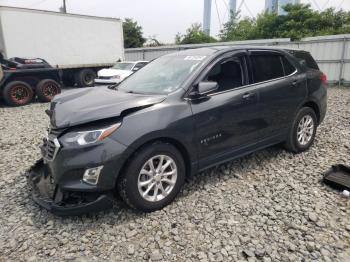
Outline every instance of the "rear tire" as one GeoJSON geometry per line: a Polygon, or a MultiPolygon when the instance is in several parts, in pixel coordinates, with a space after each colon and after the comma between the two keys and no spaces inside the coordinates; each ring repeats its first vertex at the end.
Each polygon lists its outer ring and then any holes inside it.
{"type": "Polygon", "coordinates": [[[7,105],[12,106],[22,106],[28,104],[32,101],[34,94],[32,89],[30,85],[22,81],[14,81],[9,83],[8,83],[5,87],[3,91],[3,96],[5,101],[7,105]]]}
{"type": "Polygon", "coordinates": [[[75,77],[75,81],[79,87],[89,87],[94,86],[94,80],[96,77],[96,73],[91,69],[84,69],[76,73],[75,77]]]}
{"type": "Polygon", "coordinates": [[[181,154],[175,147],[170,144],[157,142],[142,149],[135,154],[130,161],[118,180],[117,187],[119,194],[126,204],[135,209],[145,212],[151,212],[162,208],[172,202],[180,191],[185,179],[185,166],[183,158],[181,154]],[[150,165],[154,166],[153,170],[150,165]]]}
{"type": "Polygon", "coordinates": [[[296,116],[289,134],[285,144],[285,148],[289,151],[296,153],[300,153],[309,149],[313,143],[315,138],[317,127],[317,118],[315,113],[313,109],[309,107],[304,107],[299,110],[296,116]]]}
{"type": "Polygon", "coordinates": [[[36,94],[40,102],[50,102],[53,98],[56,95],[60,93],[61,93],[61,88],[59,84],[55,81],[51,79],[43,79],[45,80],[41,80],[37,85],[36,90],[36,94]]]}

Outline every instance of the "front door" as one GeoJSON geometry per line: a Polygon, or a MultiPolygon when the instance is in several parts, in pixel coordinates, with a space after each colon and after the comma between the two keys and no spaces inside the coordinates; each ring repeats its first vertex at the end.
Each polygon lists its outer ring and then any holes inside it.
{"type": "Polygon", "coordinates": [[[191,99],[190,103],[194,117],[196,134],[195,139],[198,154],[199,164],[199,169],[215,164],[228,159],[241,149],[255,143],[257,138],[256,134],[261,128],[262,123],[260,114],[257,107],[259,99],[259,94],[255,86],[247,86],[246,61],[246,57],[242,54],[236,54],[229,58],[217,61],[211,67],[208,73],[203,76],[201,81],[213,81],[217,82],[219,86],[218,90],[206,96],[195,99],[191,99]]]}

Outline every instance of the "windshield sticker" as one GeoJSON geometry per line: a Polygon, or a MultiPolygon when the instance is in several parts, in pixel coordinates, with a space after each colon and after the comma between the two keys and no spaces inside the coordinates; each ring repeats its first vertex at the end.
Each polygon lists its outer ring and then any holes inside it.
{"type": "Polygon", "coordinates": [[[186,60],[197,61],[201,61],[207,57],[205,56],[187,56],[183,59],[186,60]]]}

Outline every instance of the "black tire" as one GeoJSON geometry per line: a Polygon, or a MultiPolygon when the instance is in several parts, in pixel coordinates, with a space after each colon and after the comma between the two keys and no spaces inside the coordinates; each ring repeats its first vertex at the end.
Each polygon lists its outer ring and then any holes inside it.
{"type": "Polygon", "coordinates": [[[171,144],[157,142],[141,149],[134,155],[123,172],[118,180],[117,187],[119,194],[126,204],[132,208],[145,212],[150,212],[158,210],[171,203],[180,191],[185,179],[185,166],[183,158],[180,152],[171,144]],[[160,200],[154,202],[147,200],[141,196],[138,185],[139,175],[141,170],[148,160],[157,155],[164,155],[170,157],[176,165],[177,174],[177,178],[172,189],[167,196],[160,200]]]}
{"type": "Polygon", "coordinates": [[[9,83],[5,86],[5,87],[3,91],[3,96],[5,101],[7,105],[12,106],[22,106],[28,104],[32,101],[34,94],[34,93],[30,85],[22,81],[14,81],[9,83]]]}
{"type": "Polygon", "coordinates": [[[94,86],[94,80],[96,77],[96,73],[91,69],[83,69],[75,74],[75,81],[79,87],[89,87],[94,86]]]}
{"type": "Polygon", "coordinates": [[[56,95],[60,93],[61,93],[61,88],[60,84],[55,81],[51,79],[44,79],[39,82],[36,87],[36,94],[38,98],[39,101],[44,102],[50,102],[53,98],[56,95]]]}
{"type": "Polygon", "coordinates": [[[299,153],[305,151],[310,148],[314,141],[316,133],[317,127],[317,118],[315,112],[312,108],[308,107],[304,107],[300,109],[295,118],[291,129],[286,142],[285,144],[285,148],[289,151],[296,153],[299,153]],[[300,122],[307,116],[310,116],[312,120],[313,126],[313,131],[312,129],[310,140],[309,140],[304,144],[301,143],[298,139],[298,127],[300,122]]]}

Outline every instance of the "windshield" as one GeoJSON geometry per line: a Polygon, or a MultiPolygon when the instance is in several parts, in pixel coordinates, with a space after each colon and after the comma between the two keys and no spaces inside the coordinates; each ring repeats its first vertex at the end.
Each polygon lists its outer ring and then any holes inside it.
{"type": "Polygon", "coordinates": [[[119,63],[115,64],[112,68],[114,69],[123,70],[132,70],[132,68],[134,65],[134,63],[119,63]]]}
{"type": "Polygon", "coordinates": [[[179,88],[180,86],[197,66],[201,63],[205,57],[203,56],[165,56],[157,59],[150,63],[139,71],[128,78],[119,85],[118,89],[126,92],[146,94],[167,94],[172,92],[179,88]]]}

